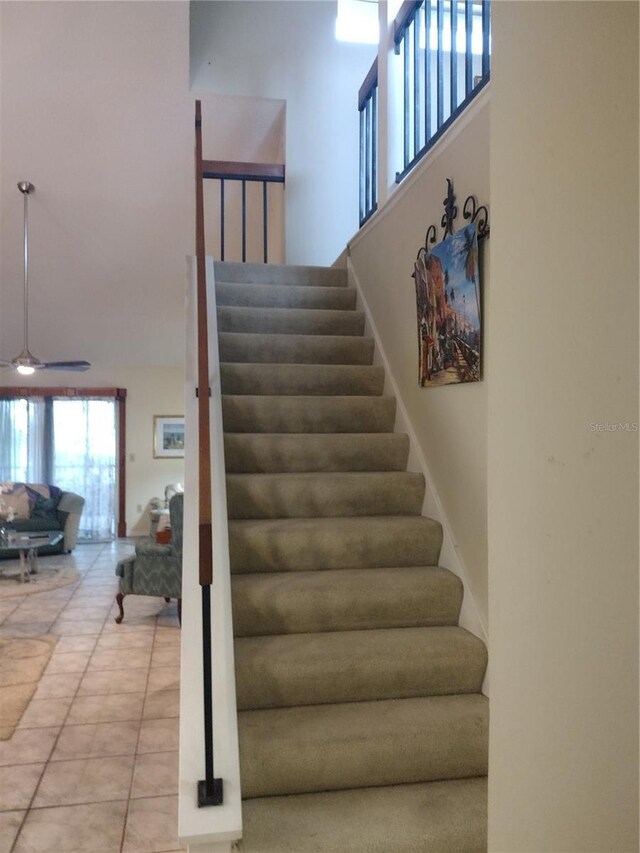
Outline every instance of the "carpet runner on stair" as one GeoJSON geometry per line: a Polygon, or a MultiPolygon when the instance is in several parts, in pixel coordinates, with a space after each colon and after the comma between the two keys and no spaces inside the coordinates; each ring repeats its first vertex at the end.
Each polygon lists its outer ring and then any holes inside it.
{"type": "Polygon", "coordinates": [[[438,563],[443,534],[438,522],[422,516],[424,477],[407,471],[408,437],[394,433],[395,399],[383,395],[384,371],[373,362],[374,341],[364,336],[364,319],[342,269],[218,263],[215,270],[222,382],[244,832],[236,849],[245,853],[457,853],[486,850],[487,699],[480,693],[486,666],[486,648],[479,639],[457,626],[463,591],[459,579],[438,563]]]}

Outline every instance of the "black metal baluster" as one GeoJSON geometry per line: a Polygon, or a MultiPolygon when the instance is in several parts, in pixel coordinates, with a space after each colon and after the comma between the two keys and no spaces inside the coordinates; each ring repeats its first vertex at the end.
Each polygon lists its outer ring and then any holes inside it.
{"type": "Polygon", "coordinates": [[[413,30],[413,120],[414,124],[413,143],[413,156],[421,149],[420,140],[420,114],[421,103],[419,57],[420,56],[419,39],[419,25],[420,21],[419,12],[416,11],[412,26],[413,30]]]}
{"type": "Polygon", "coordinates": [[[225,261],[225,184],[224,179],[220,179],[220,202],[221,206],[220,213],[220,222],[221,244],[221,261],[225,261]]]}
{"type": "Polygon", "coordinates": [[[444,77],[443,54],[443,37],[444,13],[443,0],[437,0],[437,127],[440,128],[444,120],[444,77]]]}
{"type": "Polygon", "coordinates": [[[489,0],[483,0],[482,5],[482,32],[483,36],[482,55],[482,77],[485,78],[489,76],[490,72],[490,26],[491,10],[489,0]]]}
{"type": "Polygon", "coordinates": [[[431,25],[431,0],[425,0],[425,12],[424,16],[425,38],[425,145],[432,136],[432,126],[431,113],[432,107],[431,90],[432,86],[430,65],[431,61],[430,33],[431,25]]]}
{"type": "Polygon", "coordinates": [[[241,183],[242,185],[242,263],[246,262],[246,180],[243,179],[241,183]]]}
{"type": "Polygon", "coordinates": [[[466,0],[465,7],[465,39],[466,43],[465,56],[465,96],[468,97],[473,89],[473,66],[472,43],[473,4],[472,0],[466,0]]]}
{"type": "Polygon", "coordinates": [[[365,169],[365,207],[368,213],[370,206],[371,180],[370,145],[371,100],[368,98],[365,108],[365,169]]]}
{"type": "Polygon", "coordinates": [[[364,170],[364,158],[365,132],[365,118],[364,107],[361,107],[359,114],[360,121],[359,170],[360,177],[359,184],[360,218],[362,224],[366,214],[366,201],[364,195],[364,183],[365,179],[364,170]]]}
{"type": "Polygon", "coordinates": [[[263,181],[263,261],[266,265],[268,258],[268,202],[267,189],[268,185],[267,181],[263,181]]]}
{"type": "Polygon", "coordinates": [[[408,40],[408,29],[405,29],[402,40],[403,57],[404,65],[404,167],[406,168],[410,160],[410,132],[409,111],[410,107],[409,102],[409,63],[408,40]]]}
{"type": "Polygon", "coordinates": [[[221,805],[223,801],[223,783],[221,778],[215,778],[213,743],[212,673],[210,585],[205,585],[201,587],[202,600],[202,640],[203,662],[204,696],[204,728],[205,750],[205,779],[198,782],[198,803],[200,807],[212,805],[221,805]]]}
{"type": "Polygon", "coordinates": [[[372,212],[377,206],[377,180],[378,176],[377,171],[377,124],[378,102],[378,88],[376,84],[372,91],[371,102],[372,100],[372,192],[372,198],[370,208],[368,212],[372,212]]]}
{"type": "Polygon", "coordinates": [[[457,69],[457,4],[458,0],[450,0],[450,25],[451,39],[450,62],[450,91],[451,115],[456,109],[458,104],[457,87],[457,80],[458,76],[457,69]]]}

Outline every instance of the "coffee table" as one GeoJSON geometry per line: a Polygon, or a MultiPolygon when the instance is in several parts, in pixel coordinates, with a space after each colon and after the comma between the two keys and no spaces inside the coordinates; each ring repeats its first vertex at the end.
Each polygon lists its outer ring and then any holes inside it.
{"type": "Polygon", "coordinates": [[[18,549],[20,561],[20,582],[29,582],[29,575],[37,573],[37,552],[39,548],[59,543],[63,537],[63,531],[41,531],[37,533],[21,533],[9,530],[4,539],[0,539],[0,552],[18,549]]]}

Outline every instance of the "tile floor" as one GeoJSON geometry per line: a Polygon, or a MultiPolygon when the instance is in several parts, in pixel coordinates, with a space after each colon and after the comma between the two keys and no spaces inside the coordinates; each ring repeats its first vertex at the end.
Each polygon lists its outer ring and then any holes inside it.
{"type": "Polygon", "coordinates": [[[49,558],[68,561],[81,572],[78,582],[49,592],[0,599],[0,636],[56,634],[60,637],[33,697],[10,741],[0,741],[0,853],[172,853],[183,849],[176,839],[177,817],[179,680],[180,633],[175,601],[168,605],[161,599],[131,596],[125,599],[125,621],[120,625],[115,624],[116,560],[134,550],[131,542],[120,540],[113,543],[79,545],[71,556],[49,558]]]}

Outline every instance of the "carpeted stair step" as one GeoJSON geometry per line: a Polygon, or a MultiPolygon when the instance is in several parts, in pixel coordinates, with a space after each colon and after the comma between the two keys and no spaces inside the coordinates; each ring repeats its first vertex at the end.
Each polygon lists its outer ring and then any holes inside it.
{"type": "Polygon", "coordinates": [[[238,844],[238,853],[480,853],[487,848],[487,778],[470,778],[418,784],[336,791],[245,800],[243,804],[243,838],[238,844]]]}
{"type": "Polygon", "coordinates": [[[215,282],[233,282],[263,284],[304,285],[331,287],[347,287],[347,270],[342,268],[269,264],[229,262],[215,262],[214,267],[215,282]]]}
{"type": "Polygon", "coordinates": [[[357,293],[354,287],[328,287],[217,282],[216,287],[216,302],[218,306],[225,305],[265,307],[317,308],[324,309],[351,310],[355,309],[357,293]]]}
{"type": "Polygon", "coordinates": [[[272,473],[290,471],[360,471],[405,470],[408,456],[409,440],[407,435],[396,433],[289,434],[229,433],[224,437],[226,470],[231,473],[272,473]]]}
{"type": "Polygon", "coordinates": [[[363,517],[261,520],[233,520],[229,522],[229,541],[232,572],[248,572],[309,571],[313,570],[437,565],[442,541],[442,527],[438,521],[420,516],[383,516],[379,517],[363,517]]]}
{"type": "Polygon", "coordinates": [[[432,566],[428,567],[397,567],[370,569],[347,569],[320,571],[237,574],[232,577],[233,621],[235,637],[310,632],[457,625],[463,594],[462,584],[459,578],[445,568],[432,566]]]}
{"type": "Polygon", "coordinates": [[[283,396],[223,395],[222,400],[223,419],[225,432],[277,433],[392,432],[395,420],[395,399],[391,397],[315,396],[283,396]]]}
{"type": "Polygon", "coordinates": [[[433,696],[437,695],[478,693],[481,689],[487,662],[486,646],[477,638],[460,627],[424,627],[295,634],[238,638],[235,645],[236,687],[238,710],[246,710],[433,696]]]}
{"type": "Polygon", "coordinates": [[[312,335],[339,335],[356,336],[362,334],[364,329],[364,313],[352,310],[348,311],[317,309],[264,308],[257,310],[248,307],[222,306],[217,309],[218,327],[222,332],[237,332],[312,335]]]}
{"type": "Polygon", "coordinates": [[[480,694],[454,695],[245,711],[238,713],[242,794],[244,798],[413,783],[486,775],[487,769],[488,701],[480,694]]]}
{"type": "Polygon", "coordinates": [[[274,519],[349,516],[419,515],[424,498],[425,484],[423,474],[405,472],[324,472],[257,474],[227,474],[227,509],[229,519],[274,519]]]}
{"type": "Polygon", "coordinates": [[[372,338],[342,335],[286,335],[253,333],[221,332],[219,336],[219,353],[221,362],[324,364],[357,364],[370,365],[373,359],[374,343],[372,338]]]}
{"type": "Polygon", "coordinates": [[[237,395],[336,395],[373,396],[382,394],[384,383],[384,368],[375,366],[347,365],[275,364],[221,363],[221,373],[222,393],[237,395]]]}

